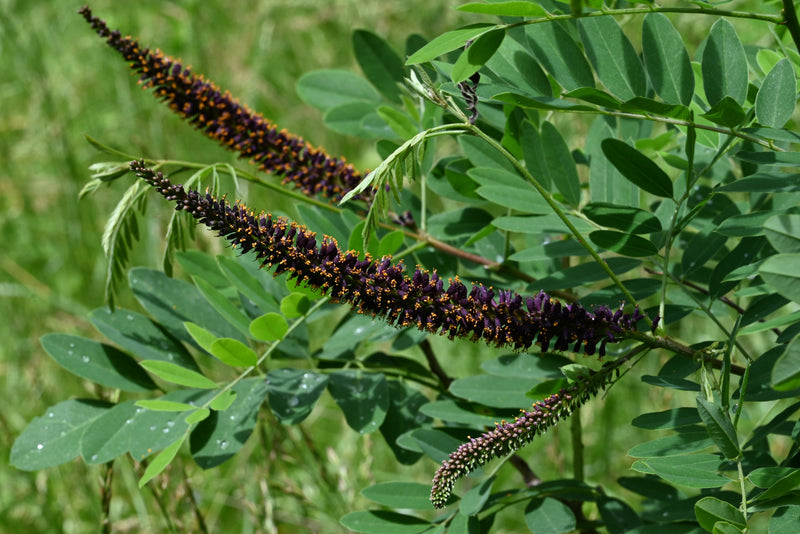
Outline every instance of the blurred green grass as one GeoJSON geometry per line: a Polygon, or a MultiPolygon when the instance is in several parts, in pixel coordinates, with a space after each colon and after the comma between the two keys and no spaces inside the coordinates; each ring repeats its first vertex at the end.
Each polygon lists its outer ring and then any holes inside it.
{"type": "MultiPolygon", "coordinates": [[[[109,158],[98,153],[83,139],[86,134],[129,153],[210,162],[235,162],[235,157],[191,130],[136,84],[123,61],[96,36],[76,12],[83,2],[36,0],[0,0],[0,176],[0,230],[4,251],[0,256],[0,370],[5,408],[0,411],[2,434],[0,468],[0,526],[10,532],[96,532],[100,515],[99,470],[76,462],[35,473],[24,473],[8,466],[8,450],[27,423],[50,405],[70,397],[93,395],[91,387],[60,369],[41,349],[37,338],[52,330],[98,337],[85,318],[88,311],[103,304],[105,262],[100,243],[104,222],[129,181],[114,185],[78,202],[78,193],[89,178],[88,165],[109,158]]],[[[344,154],[359,167],[374,166],[376,156],[369,145],[321,129],[321,115],[298,99],[293,86],[302,73],[319,68],[357,69],[350,43],[351,31],[363,27],[379,33],[401,51],[406,35],[413,30],[432,37],[458,24],[458,13],[449,8],[454,2],[351,0],[321,1],[164,1],[119,2],[100,0],[91,3],[94,14],[145,44],[180,59],[280,125],[335,154],[344,154]]],[[[270,482],[236,461],[206,475],[192,470],[210,524],[225,517],[225,525],[257,525],[260,511],[248,510],[246,503],[263,503],[262,491],[282,492],[281,485],[297,484],[296,492],[317,488],[299,501],[304,509],[292,509],[287,498],[282,518],[309,518],[303,530],[317,531],[348,510],[342,507],[346,495],[326,486],[309,471],[304,437],[293,429],[267,428],[262,439],[284,446],[297,441],[297,451],[275,451],[280,458],[264,458],[254,444],[240,458],[266,466],[275,461],[270,482]]],[[[118,531],[159,532],[166,528],[149,493],[139,494],[129,464],[119,462],[111,511],[118,531]]],[[[162,224],[170,212],[151,205],[152,220],[141,229],[142,240],[134,249],[132,264],[160,267],[162,224]]],[[[336,454],[369,454],[360,439],[346,436],[336,454]]],[[[121,291],[120,304],[134,305],[129,293],[121,291]]],[[[340,434],[340,420],[326,426],[340,434]]],[[[342,466],[362,463],[341,457],[342,466]]],[[[336,483],[335,472],[327,482],[336,483]]]]}
{"type": "MultiPolygon", "coordinates": [[[[118,56],[104,45],[76,13],[81,2],[37,0],[0,0],[0,170],[0,233],[5,250],[0,259],[0,372],[5,409],[0,410],[3,455],[0,461],[0,524],[10,532],[96,532],[100,515],[100,467],[87,467],[80,461],[34,473],[20,472],[8,466],[8,450],[27,422],[53,404],[69,397],[94,395],[91,387],[58,368],[37,343],[41,335],[54,331],[98,337],[85,318],[88,311],[103,304],[105,262],[100,244],[104,221],[129,181],[110,186],[79,202],[76,196],[88,178],[87,166],[103,159],[84,139],[84,133],[125,151],[146,156],[212,162],[235,162],[235,157],[194,132],[138,86],[118,56]]],[[[350,35],[355,28],[367,28],[385,37],[398,51],[411,31],[431,38],[468,20],[449,8],[458,0],[432,2],[424,0],[244,1],[234,4],[220,0],[168,2],[149,0],[132,3],[98,0],[90,5],[109,25],[183,60],[258,111],[333,154],[343,154],[359,168],[375,167],[376,157],[370,145],[324,130],[320,114],[300,101],[293,88],[299,75],[318,68],[358,69],[351,50],[350,35]]],[[[270,518],[290,531],[332,532],[340,514],[368,506],[357,490],[400,471],[410,480],[427,481],[435,467],[429,460],[410,468],[399,468],[377,436],[361,437],[343,428],[342,416],[326,399],[302,428],[274,425],[267,419],[236,459],[205,474],[190,463],[185,467],[211,530],[262,531],[270,518]],[[326,437],[312,444],[311,434],[326,437]]],[[[607,484],[625,471],[630,461],[621,452],[637,440],[627,422],[641,411],[663,409],[679,401],[678,395],[643,387],[635,380],[628,380],[626,396],[616,391],[583,411],[590,479],[607,484]]],[[[112,510],[115,532],[160,532],[168,529],[151,493],[136,489],[136,477],[126,460],[117,463],[112,510]]],[[[520,453],[542,477],[569,476],[569,425],[563,425],[520,453]]],[[[132,264],[159,268],[162,249],[161,232],[169,210],[153,205],[140,243],[134,248],[132,264]]],[[[170,483],[162,490],[177,531],[192,530],[192,516],[185,504],[180,461],[170,469],[170,483]]],[[[435,339],[436,350],[458,356],[465,374],[496,353],[483,347],[435,339]]],[[[517,480],[512,470],[504,470],[500,480],[517,480]]],[[[120,304],[136,306],[123,289],[120,304]]],[[[638,373],[655,372],[658,362],[651,363],[638,373]]]]}

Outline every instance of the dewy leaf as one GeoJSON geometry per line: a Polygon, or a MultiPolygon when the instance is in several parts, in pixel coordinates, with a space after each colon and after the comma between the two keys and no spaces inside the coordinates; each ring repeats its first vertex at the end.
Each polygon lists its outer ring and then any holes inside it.
{"type": "Polygon", "coordinates": [[[154,411],[181,412],[195,410],[195,406],[180,402],[170,401],[159,399],[143,399],[135,402],[136,405],[154,411]]]}
{"type": "Polygon", "coordinates": [[[777,293],[795,302],[800,302],[800,253],[793,254],[777,254],[769,257],[762,263],[758,270],[759,275],[763,278],[767,285],[777,293]]]}
{"type": "Polygon", "coordinates": [[[389,405],[389,393],[385,376],[381,373],[370,373],[359,370],[342,370],[331,373],[328,388],[331,395],[342,410],[349,426],[362,434],[373,432],[379,428],[383,422],[389,405]]]}
{"type": "Polygon", "coordinates": [[[645,191],[660,197],[671,198],[673,194],[673,187],[671,181],[664,171],[659,168],[651,159],[621,140],[610,138],[602,141],[601,145],[603,152],[611,163],[630,181],[645,191]]]}
{"type": "Polygon", "coordinates": [[[570,91],[582,87],[594,87],[595,83],[591,68],[585,55],[570,34],[557,22],[529,25],[525,26],[525,31],[528,38],[528,44],[536,57],[542,65],[565,90],[570,91]]]}
{"type": "Polygon", "coordinates": [[[245,337],[216,311],[211,307],[197,288],[183,281],[167,277],[163,272],[144,268],[132,268],[129,273],[130,284],[134,294],[144,308],[177,338],[184,341],[194,342],[182,323],[186,321],[192,322],[210,331],[219,337],[230,337],[244,341],[245,337]]]}
{"type": "Polygon", "coordinates": [[[200,373],[166,362],[150,360],[141,362],[140,365],[157,376],[165,381],[194,388],[207,389],[215,389],[218,385],[200,373]]]}
{"type": "Polygon", "coordinates": [[[727,95],[741,105],[744,105],[747,94],[748,82],[748,72],[747,61],[744,48],[732,24],[724,18],[720,18],[712,27],[709,33],[703,53],[701,64],[706,97],[709,105],[713,107],[727,95]]]}
{"type": "Polygon", "coordinates": [[[484,33],[467,47],[465,51],[461,54],[451,70],[451,78],[454,83],[458,83],[464,81],[481,68],[494,54],[502,43],[505,37],[505,29],[501,28],[484,33]]]}
{"type": "Polygon", "coordinates": [[[195,462],[203,469],[215,467],[231,458],[243,447],[256,425],[259,410],[264,401],[268,388],[266,381],[261,378],[249,378],[240,381],[231,389],[234,399],[231,405],[223,412],[215,410],[191,432],[190,449],[195,462]]]}
{"type": "Polygon", "coordinates": [[[647,72],[654,89],[664,102],[671,104],[682,104],[686,106],[690,105],[694,90],[694,76],[689,57],[680,34],[665,15],[658,13],[650,13],[645,16],[642,31],[642,53],[647,72]]]}
{"type": "Polygon", "coordinates": [[[112,405],[103,401],[84,399],[72,399],[60,403],[47,409],[44,415],[34,418],[14,442],[10,455],[10,464],[20,470],[33,471],[65,463],[79,456],[81,436],[91,423],[109,410],[112,405]]]}
{"type": "Polygon", "coordinates": [[[300,369],[291,369],[286,368],[271,370],[267,375],[267,395],[270,409],[280,422],[287,425],[299,424],[310,414],[323,391],[328,383],[328,376],[300,369]]]}
{"type": "MultiPolygon", "coordinates": [[[[128,452],[134,460],[139,461],[156,451],[161,450],[173,443],[188,431],[193,423],[182,413],[150,410],[137,405],[131,400],[116,405],[94,421],[86,430],[80,440],[80,452],[85,461],[90,464],[104,463],[128,452]]],[[[160,397],[158,401],[186,404],[195,410],[190,415],[197,413],[199,407],[204,404],[214,395],[215,391],[190,389],[180,389],[160,397]]]]}
{"type": "Polygon", "coordinates": [[[739,447],[737,435],[729,416],[721,407],[698,396],[697,401],[698,412],[706,426],[709,435],[714,441],[717,446],[728,459],[734,459],[741,455],[741,451],[739,447]]]}
{"type": "Polygon", "coordinates": [[[167,361],[194,370],[199,370],[195,361],[183,345],[165,331],[161,326],[142,314],[130,310],[119,308],[112,312],[106,306],[94,310],[90,313],[89,318],[93,325],[110,340],[126,351],[144,360],[158,360],[167,361]]]}
{"type": "Polygon", "coordinates": [[[578,26],[586,54],[604,86],[614,95],[623,100],[629,100],[637,96],[645,96],[647,87],[645,75],[637,53],[617,22],[613,17],[589,17],[578,19],[578,26]]]}
{"type": "Polygon", "coordinates": [[[92,381],[107,387],[120,389],[124,391],[139,392],[151,390],[157,387],[150,377],[141,368],[133,358],[114,347],[81,337],[63,334],[47,334],[41,338],[41,343],[46,352],[60,365],[75,375],[92,381]]]}
{"type": "Polygon", "coordinates": [[[479,23],[463,27],[459,29],[444,33],[431,41],[411,55],[406,61],[406,65],[413,65],[430,61],[448,52],[464,46],[467,41],[474,38],[492,28],[497,26],[489,23],[479,23]]]}
{"type": "Polygon", "coordinates": [[[345,104],[362,101],[375,103],[380,102],[380,95],[367,81],[352,72],[341,70],[318,70],[302,75],[296,83],[297,92],[301,99],[308,104],[323,111],[345,104]]]}
{"type": "Polygon", "coordinates": [[[789,344],[786,350],[778,359],[775,363],[772,369],[770,381],[773,388],[780,391],[788,391],[800,387],[800,338],[795,338],[793,342],[789,344]]]}
{"type": "Polygon", "coordinates": [[[398,85],[403,83],[403,62],[390,46],[379,36],[367,30],[360,29],[353,32],[352,39],[355,56],[365,76],[386,98],[396,103],[401,103],[398,85]]]}
{"type": "Polygon", "coordinates": [[[795,109],[797,94],[797,85],[794,69],[788,59],[782,59],[767,74],[756,97],[755,106],[757,121],[765,126],[777,128],[781,128],[791,117],[795,109]]]}

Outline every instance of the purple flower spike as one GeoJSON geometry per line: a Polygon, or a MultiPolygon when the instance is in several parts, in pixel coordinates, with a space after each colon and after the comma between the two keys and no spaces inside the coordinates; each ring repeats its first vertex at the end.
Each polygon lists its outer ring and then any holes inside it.
{"type": "MultiPolygon", "coordinates": [[[[140,46],[136,40],[109,29],[104,21],[94,16],[87,5],[78,11],[99,35],[128,61],[132,69],[141,75],[139,81],[145,89],[154,88],[154,95],[168,105],[170,109],[208,137],[230,150],[238,152],[241,158],[251,160],[263,171],[284,177],[284,183],[292,183],[307,195],[320,195],[337,201],[363,179],[361,173],[343,159],[333,157],[284,130],[279,130],[275,124],[240,103],[227,91],[223,93],[214,83],[192,73],[190,68],[159,51],[140,46]]],[[[358,197],[369,203],[371,191],[366,191],[358,197]]]]}
{"type": "Polygon", "coordinates": [[[254,251],[263,266],[275,266],[275,276],[286,273],[327,295],[334,301],[349,303],[358,312],[382,318],[395,327],[413,327],[433,333],[483,342],[497,347],[506,346],[523,352],[537,342],[546,351],[554,341],[554,349],[563,351],[583,349],[586,354],[594,354],[598,343],[600,356],[604,355],[606,343],[619,341],[636,326],[630,314],[599,307],[592,313],[576,303],[565,306],[541,291],[536,297],[525,298],[511,291],[495,291],[489,287],[474,283],[470,291],[457,277],[447,285],[438,275],[418,268],[409,277],[402,262],[394,263],[387,257],[376,261],[369,257],[359,260],[355,253],[340,250],[336,241],[327,236],[319,243],[314,233],[295,223],[263,213],[256,215],[240,202],[232,204],[207,194],[185,190],[139,161],[130,163],[132,171],[176,204],[176,209],[186,211],[243,252],[254,251]]]}
{"type": "Polygon", "coordinates": [[[435,508],[443,508],[450,497],[456,481],[494,458],[507,455],[520,449],[532,441],[534,437],[545,432],[560,420],[569,416],[577,408],[586,402],[609,384],[618,365],[613,362],[587,377],[579,377],[572,386],[535,403],[531,411],[524,411],[512,422],[502,421],[493,429],[476,438],[471,438],[450,455],[434,476],[430,499],[435,508]]]}

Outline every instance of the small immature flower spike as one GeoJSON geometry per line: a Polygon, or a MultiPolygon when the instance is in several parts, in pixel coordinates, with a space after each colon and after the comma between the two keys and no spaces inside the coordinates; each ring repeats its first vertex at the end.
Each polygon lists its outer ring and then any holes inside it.
{"type": "MultiPolygon", "coordinates": [[[[238,102],[226,90],[223,94],[215,84],[191,72],[190,68],[156,50],[140,46],[137,41],[129,37],[122,37],[119,31],[111,31],[105,22],[94,16],[87,5],[78,11],[99,35],[128,61],[132,69],[141,75],[140,82],[145,89],[154,88],[154,94],[169,105],[170,109],[189,122],[192,126],[228,149],[239,152],[241,158],[253,160],[261,170],[284,177],[284,183],[292,182],[307,195],[320,195],[337,200],[361,181],[362,175],[343,159],[331,157],[322,150],[312,146],[302,139],[276,127],[273,123],[238,102]]],[[[369,202],[368,191],[359,197],[369,202]]]]}
{"type": "Polygon", "coordinates": [[[542,434],[560,420],[569,416],[577,408],[610,383],[612,379],[612,372],[618,367],[617,362],[610,362],[604,368],[588,377],[582,377],[572,386],[535,403],[531,411],[525,411],[513,422],[505,422],[497,423],[495,428],[477,438],[472,438],[449,455],[449,459],[444,462],[434,476],[430,499],[435,508],[443,508],[450,497],[456,481],[494,458],[507,455],[520,449],[532,441],[536,435],[542,434]]]}
{"type": "Polygon", "coordinates": [[[258,216],[238,202],[233,205],[197,191],[188,191],[147,167],[143,161],[131,162],[131,169],[167,199],[176,203],[176,209],[186,211],[245,253],[253,250],[264,266],[276,266],[275,276],[285,273],[330,296],[333,301],[350,303],[358,312],[380,317],[395,327],[413,326],[424,331],[477,341],[482,340],[491,345],[512,347],[516,350],[526,350],[537,342],[545,351],[553,344],[554,351],[581,350],[588,355],[604,355],[606,344],[619,341],[636,328],[636,323],[644,317],[637,308],[631,315],[601,306],[590,312],[578,304],[563,305],[542,292],[535,296],[525,298],[511,291],[498,291],[476,284],[470,289],[456,278],[447,287],[438,275],[417,268],[411,276],[406,275],[404,263],[393,264],[388,256],[379,260],[361,259],[353,252],[340,250],[336,241],[326,236],[318,245],[316,234],[293,222],[262,213],[258,216]]]}

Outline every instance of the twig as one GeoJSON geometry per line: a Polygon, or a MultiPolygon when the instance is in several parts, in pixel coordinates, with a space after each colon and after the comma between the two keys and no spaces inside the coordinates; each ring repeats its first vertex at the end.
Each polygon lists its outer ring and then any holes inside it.
{"type": "Polygon", "coordinates": [[[797,49],[800,50],[800,24],[792,0],[782,0],[784,20],[782,23],[787,27],[797,49]]]}
{"type": "Polygon", "coordinates": [[[449,377],[439,363],[428,339],[425,339],[419,344],[425,356],[431,371],[439,380],[445,389],[448,389],[453,380],[451,377],[449,377]]]}
{"type": "Polygon", "coordinates": [[[104,534],[111,534],[111,529],[110,506],[112,494],[113,470],[114,461],[112,460],[104,465],[104,471],[101,483],[101,506],[102,510],[101,531],[104,534]]]}

